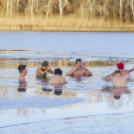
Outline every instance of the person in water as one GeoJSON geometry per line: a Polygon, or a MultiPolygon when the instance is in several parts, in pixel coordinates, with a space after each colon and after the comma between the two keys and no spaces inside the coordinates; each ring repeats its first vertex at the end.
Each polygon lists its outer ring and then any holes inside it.
{"type": "Polygon", "coordinates": [[[60,68],[56,68],[58,69],[55,69],[55,75],[51,77],[50,78],[49,84],[53,86],[55,88],[54,93],[56,95],[61,95],[62,93],[62,89],[64,84],[66,84],[66,80],[62,75],[63,72],[62,71],[60,68]]]}
{"type": "Polygon", "coordinates": [[[73,68],[66,73],[67,76],[72,76],[76,77],[87,76],[85,77],[93,76],[92,72],[89,71],[86,67],[82,66],[82,60],[80,59],[76,59],[76,67],[73,68]]]}
{"type": "Polygon", "coordinates": [[[42,66],[37,69],[36,73],[36,77],[41,78],[47,78],[47,73],[49,73],[53,74],[54,72],[50,69],[50,65],[48,61],[44,61],[42,64],[42,66]]]}
{"type": "Polygon", "coordinates": [[[55,84],[53,85],[57,84],[55,85],[60,84],[65,84],[66,82],[66,80],[62,75],[63,72],[62,71],[60,68],[56,68],[58,69],[55,69],[54,74],[55,72],[55,75],[50,77],[49,84],[55,84]]]}
{"type": "Polygon", "coordinates": [[[19,82],[21,83],[25,83],[25,77],[27,73],[26,65],[19,65],[18,68],[20,75],[18,77],[19,82]]]}
{"type": "Polygon", "coordinates": [[[115,88],[116,87],[117,88],[126,87],[128,79],[131,77],[130,74],[128,74],[124,76],[121,75],[121,71],[120,70],[116,70],[113,75],[115,76],[105,77],[101,77],[102,79],[108,81],[112,81],[115,88]]]}
{"type": "MultiPolygon", "coordinates": [[[[123,63],[119,63],[116,65],[119,70],[120,70],[121,74],[121,76],[129,75],[129,72],[130,74],[133,70],[134,72],[134,66],[132,69],[128,70],[126,70],[124,64],[123,63]]],[[[112,76],[115,74],[113,73],[109,74],[108,73],[107,77],[112,76]]]]}

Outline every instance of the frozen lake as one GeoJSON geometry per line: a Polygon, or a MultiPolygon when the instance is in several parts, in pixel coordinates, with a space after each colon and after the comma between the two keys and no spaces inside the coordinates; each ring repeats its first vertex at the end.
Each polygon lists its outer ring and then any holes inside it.
{"type": "Polygon", "coordinates": [[[134,33],[97,33],[91,32],[93,33],[79,32],[0,32],[0,49],[11,49],[34,50],[38,49],[49,50],[58,50],[77,51],[83,51],[106,52],[122,52],[120,53],[129,52],[129,53],[133,52],[134,47],[133,42],[134,33]]]}
{"type": "MultiPolygon", "coordinates": [[[[131,73],[132,79],[127,85],[128,89],[122,92],[120,99],[115,99],[112,92],[108,92],[105,88],[107,86],[112,86],[111,82],[102,81],[100,77],[116,70],[116,63],[120,62],[120,61],[125,63],[127,69],[133,68],[134,62],[134,48],[133,41],[134,33],[94,33],[56,32],[0,32],[0,133],[4,134],[19,133],[35,134],[44,133],[52,133],[56,134],[63,133],[76,133],[80,134],[83,133],[106,134],[117,133],[122,134],[134,133],[133,127],[134,125],[133,121],[134,113],[134,72],[131,73]],[[54,89],[50,92],[44,90],[48,86],[46,81],[35,79],[35,71],[43,60],[49,60],[52,69],[59,67],[63,70],[63,74],[68,82],[63,88],[61,95],[56,95],[54,89]],[[93,72],[94,76],[90,78],[83,77],[82,79],[71,78],[64,75],[71,67],[75,66],[75,62],[76,58],[82,58],[84,65],[93,72]],[[27,84],[25,93],[18,90],[20,85],[19,84],[17,78],[19,74],[17,68],[19,63],[23,63],[27,65],[28,73],[26,77],[27,84]]],[[[49,78],[52,75],[48,75],[49,78]]]]}

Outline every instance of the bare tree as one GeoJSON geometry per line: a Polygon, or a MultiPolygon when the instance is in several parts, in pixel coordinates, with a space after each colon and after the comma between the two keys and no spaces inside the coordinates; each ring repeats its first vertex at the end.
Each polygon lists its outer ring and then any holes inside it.
{"type": "Polygon", "coordinates": [[[92,1],[93,0],[88,0],[88,1],[90,8],[90,18],[94,18],[94,0],[92,1]]]}
{"type": "Polygon", "coordinates": [[[81,9],[82,21],[83,19],[84,13],[84,9],[82,5],[81,4],[81,9]]]}
{"type": "Polygon", "coordinates": [[[122,0],[120,0],[120,24],[122,20],[122,0]]]}
{"type": "Polygon", "coordinates": [[[64,2],[63,4],[63,0],[59,0],[59,8],[60,14],[60,18],[62,18],[63,14],[63,10],[67,3],[67,0],[64,0],[64,2]]]}
{"type": "Polygon", "coordinates": [[[50,7],[51,0],[49,0],[47,5],[46,18],[48,18],[50,7]]]}
{"type": "Polygon", "coordinates": [[[34,0],[31,0],[31,18],[33,19],[34,18],[33,7],[34,0]]]}
{"type": "Polygon", "coordinates": [[[11,1],[7,0],[7,12],[6,17],[8,17],[9,7],[9,2],[11,1]]]}
{"type": "Polygon", "coordinates": [[[134,0],[131,0],[131,5],[133,17],[133,23],[134,21],[134,8],[133,3],[134,5],[134,0]]]}
{"type": "Polygon", "coordinates": [[[39,9],[38,11],[39,6],[38,8],[39,4],[38,6],[38,0],[37,1],[37,8],[36,6],[37,16],[38,14],[39,9]]]}
{"type": "Polygon", "coordinates": [[[19,0],[17,0],[17,7],[18,19],[19,17],[19,0]]]}

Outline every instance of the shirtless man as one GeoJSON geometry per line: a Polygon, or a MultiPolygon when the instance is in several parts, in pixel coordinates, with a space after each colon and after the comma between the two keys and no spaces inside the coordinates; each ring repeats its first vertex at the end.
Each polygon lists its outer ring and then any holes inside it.
{"type": "Polygon", "coordinates": [[[20,65],[19,64],[18,69],[20,73],[20,74],[18,78],[19,82],[21,83],[25,83],[25,76],[27,73],[26,65],[20,65]]]}
{"type": "Polygon", "coordinates": [[[55,89],[54,92],[55,95],[61,95],[62,93],[62,89],[64,84],[66,84],[66,80],[62,75],[62,70],[58,68],[56,69],[55,70],[55,75],[51,77],[50,78],[49,84],[53,86],[54,86],[55,89]]]}
{"type": "Polygon", "coordinates": [[[42,66],[37,69],[36,73],[36,77],[41,78],[47,78],[47,72],[51,73],[51,74],[55,73],[50,69],[50,66],[48,61],[44,61],[42,64],[42,66]]]}
{"type": "Polygon", "coordinates": [[[82,65],[82,60],[81,59],[77,59],[76,62],[76,67],[73,68],[66,73],[67,76],[72,76],[76,77],[87,76],[85,77],[93,76],[92,72],[91,72],[83,66],[82,65]]]}
{"type": "MultiPolygon", "coordinates": [[[[121,74],[121,76],[123,76],[127,75],[133,71],[134,71],[134,66],[132,69],[128,70],[123,69],[125,68],[125,67],[123,63],[119,63],[116,65],[119,70],[120,70],[121,74]]],[[[113,73],[109,74],[108,73],[107,77],[112,76],[115,74],[113,73]]]]}
{"type": "Polygon", "coordinates": [[[114,73],[114,76],[106,77],[101,77],[103,80],[110,81],[110,79],[113,83],[114,87],[118,88],[125,87],[126,87],[128,79],[131,77],[129,74],[124,76],[121,76],[121,74],[120,70],[116,70],[114,73]]]}
{"type": "Polygon", "coordinates": [[[65,84],[66,83],[66,79],[62,76],[62,70],[60,68],[56,68],[58,69],[55,69],[55,75],[50,77],[49,83],[52,84],[56,85],[59,84],[65,84]]]}

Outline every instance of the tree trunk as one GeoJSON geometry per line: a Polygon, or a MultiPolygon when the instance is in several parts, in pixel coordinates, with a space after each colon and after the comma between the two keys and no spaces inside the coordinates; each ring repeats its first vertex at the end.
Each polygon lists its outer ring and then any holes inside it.
{"type": "Polygon", "coordinates": [[[83,16],[84,10],[82,4],[81,7],[82,19],[83,21],[83,16]]]}
{"type": "Polygon", "coordinates": [[[18,19],[19,17],[19,0],[16,2],[18,2],[17,5],[17,9],[18,19]]]}
{"type": "Polygon", "coordinates": [[[134,10],[133,3],[134,5],[133,0],[130,1],[132,1],[131,5],[133,17],[133,23],[134,21],[134,10]]]}
{"type": "Polygon", "coordinates": [[[67,0],[64,0],[64,4],[63,5],[62,0],[59,0],[59,8],[60,14],[60,18],[62,18],[63,14],[63,10],[67,2],[67,0]]]}
{"type": "Polygon", "coordinates": [[[8,10],[9,4],[9,0],[7,0],[7,13],[6,17],[8,17],[8,16],[9,8],[8,10]]]}
{"type": "Polygon", "coordinates": [[[11,11],[10,9],[11,15],[11,21],[12,19],[12,9],[13,11],[12,6],[12,0],[11,1],[11,11]]]}
{"type": "Polygon", "coordinates": [[[46,14],[46,18],[48,18],[49,13],[49,9],[51,1],[51,0],[48,1],[48,2],[46,14]]]}
{"type": "Polygon", "coordinates": [[[34,0],[32,0],[31,7],[31,15],[32,21],[34,16],[33,13],[33,4],[34,0]]]}

